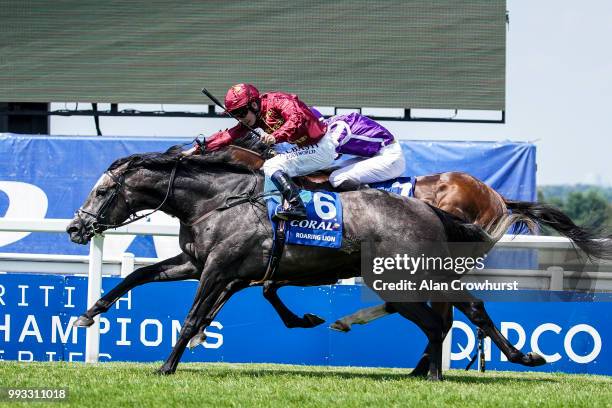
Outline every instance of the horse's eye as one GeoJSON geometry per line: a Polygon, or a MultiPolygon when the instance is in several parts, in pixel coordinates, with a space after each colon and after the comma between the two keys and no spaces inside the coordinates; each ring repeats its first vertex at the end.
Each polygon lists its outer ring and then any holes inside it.
{"type": "Polygon", "coordinates": [[[107,190],[106,188],[98,188],[96,192],[97,197],[98,196],[102,196],[106,194],[107,190]]]}

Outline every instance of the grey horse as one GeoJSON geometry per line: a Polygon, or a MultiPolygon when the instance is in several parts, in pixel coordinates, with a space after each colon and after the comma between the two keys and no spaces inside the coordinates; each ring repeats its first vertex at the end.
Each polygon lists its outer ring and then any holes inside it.
{"type": "MultiPolygon", "coordinates": [[[[263,175],[241,162],[239,150],[230,148],[201,156],[183,157],[177,147],[165,153],[134,155],[119,160],[112,164],[99,184],[93,189],[67,229],[72,242],[86,244],[95,234],[130,221],[136,212],[148,209],[158,209],[178,218],[181,223],[179,239],[182,253],[174,257],[135,271],[79,318],[77,325],[90,326],[94,316],[106,311],[123,294],[135,286],[148,282],[199,279],[198,289],[175,346],[159,372],[163,374],[174,373],[182,355],[191,338],[208,325],[233,294],[253,284],[261,284],[272,243],[271,230],[261,198],[263,175]]],[[[491,235],[472,224],[465,224],[453,217],[418,200],[404,198],[378,190],[362,190],[341,193],[344,218],[343,244],[339,250],[299,246],[287,246],[275,279],[278,283],[302,286],[329,284],[341,279],[360,275],[361,242],[372,242],[378,254],[400,253],[418,255],[429,249],[427,243],[438,242],[438,256],[448,257],[453,255],[447,244],[451,241],[481,241],[490,249],[509,226],[521,217],[517,215],[505,217],[491,235]]],[[[417,324],[426,335],[429,342],[428,378],[435,381],[442,378],[441,358],[444,333],[440,316],[425,302],[395,302],[392,307],[401,315],[417,324]]],[[[511,360],[530,366],[544,364],[543,358],[535,353],[524,354],[510,345],[493,324],[481,302],[475,301],[453,303],[474,323],[481,327],[511,360]]]]}

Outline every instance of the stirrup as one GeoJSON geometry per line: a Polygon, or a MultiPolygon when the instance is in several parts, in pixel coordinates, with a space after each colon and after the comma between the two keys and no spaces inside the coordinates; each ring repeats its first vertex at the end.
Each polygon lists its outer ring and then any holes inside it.
{"type": "Polygon", "coordinates": [[[304,205],[292,205],[288,208],[282,208],[277,211],[274,215],[275,218],[287,221],[294,220],[300,220],[307,219],[307,214],[306,209],[304,205]]]}

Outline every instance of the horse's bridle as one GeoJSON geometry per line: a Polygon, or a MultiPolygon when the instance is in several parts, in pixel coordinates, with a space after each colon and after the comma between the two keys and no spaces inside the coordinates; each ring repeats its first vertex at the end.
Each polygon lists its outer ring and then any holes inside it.
{"type": "Polygon", "coordinates": [[[83,221],[81,213],[91,216],[95,219],[90,223],[85,225],[86,229],[91,230],[93,235],[100,233],[107,229],[120,227],[134,222],[147,217],[161,209],[170,197],[176,176],[176,172],[179,164],[183,158],[178,158],[175,162],[171,173],[167,191],[165,197],[159,205],[149,213],[138,216],[133,212],[123,191],[125,175],[129,168],[124,171],[120,176],[116,176],[110,171],[105,172],[113,181],[115,185],[111,192],[107,197],[95,214],[86,210],[81,207],[76,211],[76,216],[83,221]],[[114,224],[106,224],[101,221],[110,207],[115,201],[119,195],[122,195],[129,214],[128,219],[122,223],[114,224]]]}

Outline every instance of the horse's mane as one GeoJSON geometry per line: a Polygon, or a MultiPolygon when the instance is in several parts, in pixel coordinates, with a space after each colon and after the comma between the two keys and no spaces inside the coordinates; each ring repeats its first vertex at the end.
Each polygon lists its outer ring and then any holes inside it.
{"type": "Polygon", "coordinates": [[[186,157],[182,156],[184,145],[177,145],[170,147],[166,152],[157,152],[134,154],[117,160],[109,166],[108,171],[113,171],[126,164],[125,171],[132,169],[145,167],[154,169],[158,168],[162,168],[174,165],[178,159],[182,158],[183,161],[188,162],[194,166],[209,170],[227,171],[239,173],[252,173],[253,169],[248,164],[235,161],[231,154],[231,146],[238,146],[252,151],[260,155],[265,159],[271,156],[270,148],[264,143],[259,140],[256,136],[249,133],[245,136],[234,141],[231,145],[215,151],[207,151],[200,155],[194,155],[186,157]]]}

